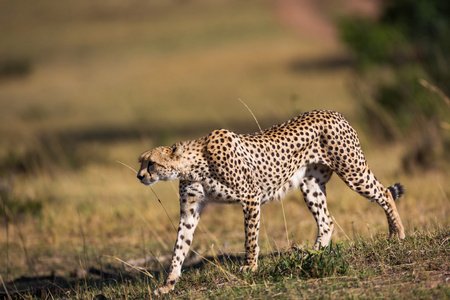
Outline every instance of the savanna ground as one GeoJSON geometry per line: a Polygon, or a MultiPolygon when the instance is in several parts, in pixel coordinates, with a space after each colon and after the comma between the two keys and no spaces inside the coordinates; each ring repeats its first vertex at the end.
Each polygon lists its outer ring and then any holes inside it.
{"type": "Polygon", "coordinates": [[[398,201],[398,208],[407,231],[405,242],[386,241],[387,225],[382,209],[353,193],[335,176],[328,185],[329,209],[337,223],[333,237],[334,246],[319,253],[308,251],[316,236],[315,223],[296,190],[282,202],[264,205],[260,238],[262,254],[260,270],[255,274],[239,274],[240,258],[243,254],[243,216],[239,206],[208,206],[204,211],[192,248],[197,252],[188,259],[186,271],[172,296],[184,298],[266,298],[329,298],[450,298],[449,233],[449,170],[445,167],[406,174],[402,167],[402,156],[415,142],[411,135],[391,144],[378,144],[359,123],[358,104],[351,91],[353,75],[345,49],[337,42],[306,31],[287,29],[274,11],[278,8],[271,2],[207,1],[109,1],[104,3],[43,1],[32,3],[1,1],[0,6],[0,143],[0,174],[1,216],[0,253],[1,297],[90,299],[95,296],[136,299],[152,297],[150,291],[162,283],[174,243],[179,209],[176,182],[156,184],[152,190],[139,184],[134,172],[139,154],[152,147],[198,137],[220,127],[242,132],[258,131],[255,121],[239,99],[246,102],[264,129],[310,109],[329,109],[343,112],[358,131],[369,165],[386,186],[401,181],[408,193],[398,201]],[[150,273],[143,274],[126,263],[141,266],[150,273]]]}

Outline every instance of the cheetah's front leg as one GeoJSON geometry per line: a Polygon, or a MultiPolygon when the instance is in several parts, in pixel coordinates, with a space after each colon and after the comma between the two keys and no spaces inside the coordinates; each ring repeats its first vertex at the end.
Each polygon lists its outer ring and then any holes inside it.
{"type": "Polygon", "coordinates": [[[258,245],[258,238],[260,222],[260,206],[259,202],[255,200],[256,201],[245,201],[243,205],[244,214],[245,236],[245,252],[246,250],[244,266],[239,269],[242,271],[253,271],[257,270],[258,266],[258,257],[260,249],[258,245]]]}
{"type": "Polygon", "coordinates": [[[203,206],[204,193],[201,185],[197,183],[187,184],[180,182],[180,219],[176,243],[174,249],[168,277],[167,277],[163,286],[154,291],[154,295],[164,294],[169,292],[174,289],[175,284],[181,275],[181,271],[182,265],[190,248],[192,242],[195,229],[198,224],[203,206]]]}

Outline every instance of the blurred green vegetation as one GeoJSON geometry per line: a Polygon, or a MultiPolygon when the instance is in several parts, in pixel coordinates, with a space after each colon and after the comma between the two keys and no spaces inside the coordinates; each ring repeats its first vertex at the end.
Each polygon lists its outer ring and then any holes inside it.
{"type": "Polygon", "coordinates": [[[340,24],[342,39],[353,52],[356,63],[355,94],[361,101],[364,119],[368,128],[375,138],[390,141],[404,137],[417,140],[415,144],[404,157],[404,167],[409,170],[416,166],[423,168],[437,167],[441,162],[446,162],[450,151],[450,103],[448,97],[450,93],[450,38],[450,2],[443,0],[422,1],[408,0],[391,1],[384,0],[381,16],[376,20],[352,17],[343,20],[340,24]]]}

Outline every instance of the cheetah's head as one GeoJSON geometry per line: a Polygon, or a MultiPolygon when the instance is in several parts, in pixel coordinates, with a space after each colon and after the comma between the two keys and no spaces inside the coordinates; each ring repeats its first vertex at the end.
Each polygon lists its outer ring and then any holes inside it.
{"type": "Polygon", "coordinates": [[[149,151],[145,152],[140,156],[139,161],[141,164],[140,170],[138,172],[137,177],[142,184],[150,186],[160,180],[167,181],[174,180],[179,178],[179,170],[178,166],[181,154],[183,149],[181,145],[175,145],[171,147],[159,147],[149,151]]]}

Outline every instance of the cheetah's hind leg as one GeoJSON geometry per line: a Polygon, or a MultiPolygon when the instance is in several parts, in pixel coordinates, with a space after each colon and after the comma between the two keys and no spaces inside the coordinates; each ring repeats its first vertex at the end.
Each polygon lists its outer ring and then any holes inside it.
{"type": "Polygon", "coordinates": [[[328,246],[330,242],[334,226],[333,221],[332,221],[327,208],[326,197],[326,190],[325,186],[332,174],[332,170],[326,166],[321,164],[314,164],[307,168],[305,175],[300,184],[300,188],[303,194],[304,199],[310,211],[313,215],[317,223],[318,233],[313,249],[318,250],[320,246],[328,246]]]}
{"type": "Polygon", "coordinates": [[[386,215],[389,227],[389,238],[391,239],[397,236],[398,238],[403,239],[405,238],[405,231],[399,214],[397,210],[395,202],[405,191],[403,186],[398,183],[390,187],[386,188],[378,181],[374,175],[366,165],[363,171],[355,176],[344,173],[337,172],[338,174],[350,188],[370,201],[378,203],[383,209],[386,215]]]}

